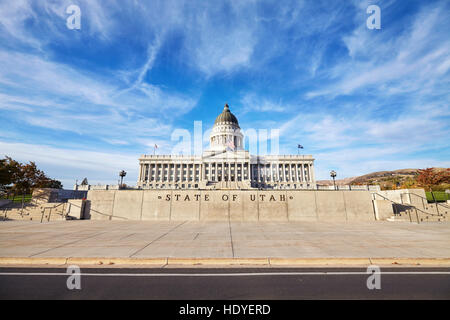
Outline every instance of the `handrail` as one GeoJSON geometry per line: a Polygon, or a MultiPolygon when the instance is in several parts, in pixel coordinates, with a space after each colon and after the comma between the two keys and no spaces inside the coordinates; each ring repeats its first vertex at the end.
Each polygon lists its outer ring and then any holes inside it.
{"type": "MultiPolygon", "coordinates": [[[[449,207],[447,204],[437,202],[438,201],[432,202],[438,205],[442,206],[448,209],[450,209],[450,205],[449,207]]],[[[409,194],[419,197],[428,201],[428,199],[427,198],[417,194],[413,193],[409,193],[409,194]]]]}
{"type": "MultiPolygon", "coordinates": [[[[434,201],[435,206],[436,204],[436,210],[439,216],[439,206],[441,206],[446,209],[450,209],[450,207],[446,205],[439,203],[435,200],[434,201]]],[[[410,193],[410,194],[420,198],[422,199],[422,203],[424,207],[425,206],[423,202],[425,199],[427,202],[428,205],[428,200],[427,198],[420,195],[414,193],[410,193]]],[[[432,197],[434,198],[434,196],[432,197]]]]}
{"type": "MultiPolygon", "coordinates": [[[[420,209],[415,206],[411,204],[408,204],[408,206],[413,207],[416,211],[416,215],[418,211],[424,214],[434,216],[443,216],[439,214],[436,214],[430,213],[420,209]]],[[[373,193],[373,195],[377,195],[384,199],[385,200],[387,200],[395,204],[405,206],[405,204],[396,202],[382,195],[377,193],[373,193]]],[[[418,222],[419,224],[419,219],[418,222]]],[[[375,198],[374,200],[376,200],[375,198]]]]}
{"type": "MultiPolygon", "coordinates": [[[[48,209],[50,210],[49,215],[47,219],[47,221],[50,221],[50,218],[52,213],[52,209],[55,209],[61,206],[62,204],[64,208],[65,202],[63,202],[56,205],[49,207],[43,207],[41,218],[41,224],[42,222],[45,214],[45,210],[48,209]]],[[[54,211],[54,213],[55,213],[61,216],[63,218],[68,216],[64,214],[64,210],[63,208],[63,212],[54,211]]]]}

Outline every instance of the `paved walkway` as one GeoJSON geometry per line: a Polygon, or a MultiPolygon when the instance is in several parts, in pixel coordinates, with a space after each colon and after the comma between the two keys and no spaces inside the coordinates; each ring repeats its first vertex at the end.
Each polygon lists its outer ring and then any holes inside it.
{"type": "Polygon", "coordinates": [[[0,257],[22,257],[43,258],[54,257],[65,258],[76,257],[155,258],[329,258],[450,258],[450,223],[431,223],[417,224],[397,222],[347,223],[292,222],[284,223],[194,222],[190,221],[182,222],[108,221],[61,221],[45,223],[12,221],[0,223],[0,257]]]}

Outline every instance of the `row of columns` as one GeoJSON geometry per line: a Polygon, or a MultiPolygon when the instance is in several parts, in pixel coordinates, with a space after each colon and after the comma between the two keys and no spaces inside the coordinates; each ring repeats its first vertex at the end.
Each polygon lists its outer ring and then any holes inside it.
{"type": "Polygon", "coordinates": [[[236,181],[250,180],[260,182],[314,182],[314,172],[312,163],[280,163],[258,164],[251,164],[248,162],[231,162],[223,161],[221,162],[189,163],[161,163],[141,164],[139,179],[142,182],[170,182],[185,181],[189,182],[212,181],[231,181],[231,176],[236,181]],[[240,175],[237,173],[240,168],[240,175]]]}
{"type": "Polygon", "coordinates": [[[266,181],[275,182],[314,182],[314,175],[313,164],[309,163],[271,163],[267,164],[254,164],[256,173],[252,180],[259,182],[268,182],[266,181]]]}
{"type": "Polygon", "coordinates": [[[231,162],[223,161],[221,162],[208,162],[204,163],[205,169],[207,173],[206,177],[208,181],[212,181],[216,182],[221,181],[231,181],[234,176],[234,181],[238,181],[249,180],[250,172],[250,166],[249,162],[236,162],[238,161],[231,162]],[[240,174],[238,173],[238,169],[240,169],[240,174]]]}
{"type": "Polygon", "coordinates": [[[193,182],[197,182],[202,179],[202,164],[198,163],[157,163],[145,164],[141,164],[140,179],[141,182],[173,182],[182,181],[193,182]]]}
{"type": "Polygon", "coordinates": [[[184,181],[197,182],[205,180],[212,181],[231,181],[231,177],[234,177],[234,180],[250,180],[250,167],[249,162],[224,162],[208,162],[201,164],[194,163],[172,164],[163,163],[141,164],[140,179],[141,182],[171,182],[184,181]],[[240,174],[238,174],[238,169],[240,169],[240,174]]]}

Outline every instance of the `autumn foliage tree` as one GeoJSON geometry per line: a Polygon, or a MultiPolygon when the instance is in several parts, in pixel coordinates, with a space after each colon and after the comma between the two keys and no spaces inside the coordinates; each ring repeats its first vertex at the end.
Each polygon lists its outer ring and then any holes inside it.
{"type": "Polygon", "coordinates": [[[10,186],[10,190],[15,194],[20,194],[31,193],[34,188],[54,188],[61,189],[62,185],[60,181],[49,178],[43,171],[39,170],[34,162],[30,162],[26,164],[19,163],[6,155],[5,159],[0,159],[0,187],[10,186]]]}
{"type": "Polygon", "coordinates": [[[432,168],[427,168],[425,169],[419,170],[419,174],[417,177],[417,181],[418,185],[424,187],[426,190],[431,191],[432,187],[435,186],[439,185],[443,183],[450,183],[450,168],[449,168],[442,170],[435,170],[432,168]]]}

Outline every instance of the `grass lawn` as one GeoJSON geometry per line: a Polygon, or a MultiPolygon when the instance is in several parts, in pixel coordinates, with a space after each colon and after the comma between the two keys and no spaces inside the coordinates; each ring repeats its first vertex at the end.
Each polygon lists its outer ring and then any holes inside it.
{"type": "Polygon", "coordinates": [[[432,194],[433,193],[434,196],[437,202],[444,202],[448,200],[450,200],[450,194],[446,193],[443,191],[435,191],[431,192],[426,192],[426,196],[428,201],[430,202],[434,202],[432,194]]]}
{"type": "MultiPolygon", "coordinates": [[[[16,195],[18,196],[12,196],[4,197],[6,196],[0,197],[0,199],[7,199],[11,200],[16,203],[18,203],[22,202],[22,196],[16,195]]],[[[24,201],[26,202],[30,202],[32,197],[32,195],[30,194],[24,196],[24,201]]]]}

